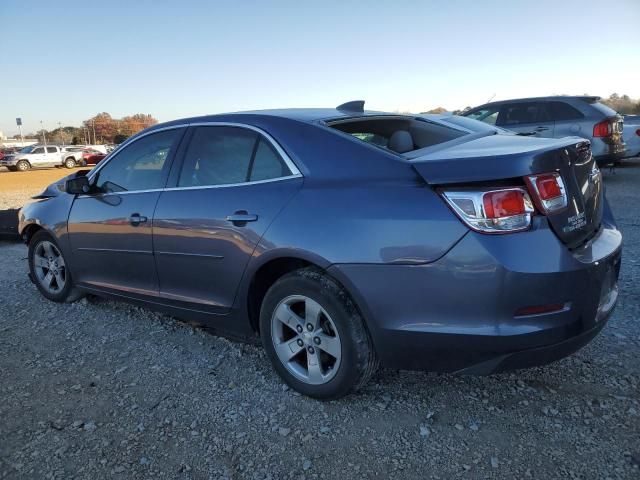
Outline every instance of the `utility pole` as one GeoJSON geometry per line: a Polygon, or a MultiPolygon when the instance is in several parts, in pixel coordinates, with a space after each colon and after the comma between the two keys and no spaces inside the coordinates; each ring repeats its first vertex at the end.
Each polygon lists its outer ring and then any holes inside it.
{"type": "Polygon", "coordinates": [[[62,144],[63,146],[65,145],[65,141],[62,128],[61,126],[61,122],[58,122],[59,128],[59,135],[62,140],[62,144]]]}
{"type": "Polygon", "coordinates": [[[93,136],[93,144],[95,145],[97,144],[95,128],[95,120],[92,120],[93,136]]]}
{"type": "Polygon", "coordinates": [[[42,134],[44,146],[46,147],[47,145],[46,137],[44,128],[43,127],[43,122],[42,120],[40,121],[42,134]]]}

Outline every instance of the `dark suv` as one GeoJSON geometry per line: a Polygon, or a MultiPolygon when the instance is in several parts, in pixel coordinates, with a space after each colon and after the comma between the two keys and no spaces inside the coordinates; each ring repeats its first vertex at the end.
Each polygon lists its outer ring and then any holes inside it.
{"type": "Polygon", "coordinates": [[[476,107],[461,115],[514,131],[522,135],[555,138],[571,136],[579,136],[590,140],[593,154],[599,165],[614,163],[625,156],[625,144],[623,138],[623,118],[610,108],[599,102],[600,97],[588,96],[553,96],[499,101],[476,107]]]}

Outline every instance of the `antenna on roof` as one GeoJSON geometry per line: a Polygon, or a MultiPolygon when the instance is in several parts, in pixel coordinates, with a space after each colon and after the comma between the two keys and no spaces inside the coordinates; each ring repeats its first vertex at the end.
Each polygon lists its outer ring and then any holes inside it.
{"type": "Polygon", "coordinates": [[[364,112],[364,108],[365,100],[356,100],[354,101],[350,101],[342,104],[335,108],[338,110],[352,112],[364,112]]]}

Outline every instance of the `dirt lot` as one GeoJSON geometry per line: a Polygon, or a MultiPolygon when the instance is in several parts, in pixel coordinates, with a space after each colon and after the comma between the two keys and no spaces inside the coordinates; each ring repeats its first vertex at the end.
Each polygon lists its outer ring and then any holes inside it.
{"type": "Polygon", "coordinates": [[[0,167],[0,210],[19,208],[33,196],[41,192],[45,187],[59,179],[66,176],[79,169],[53,168],[36,169],[25,172],[10,172],[5,167],[0,167]]]}
{"type": "MultiPolygon", "coordinates": [[[[604,172],[608,195],[625,237],[620,301],[606,329],[589,345],[573,356],[543,368],[486,377],[461,377],[413,372],[380,371],[362,391],[339,401],[324,403],[304,398],[285,388],[272,370],[262,349],[218,338],[163,315],[112,301],[92,300],[62,305],[45,301],[26,277],[26,248],[13,242],[0,245],[0,478],[239,478],[262,479],[299,478],[515,478],[640,479],[640,201],[640,160],[612,173],[604,172]]],[[[64,175],[66,171],[0,175],[0,183],[9,178],[64,175]]]]}

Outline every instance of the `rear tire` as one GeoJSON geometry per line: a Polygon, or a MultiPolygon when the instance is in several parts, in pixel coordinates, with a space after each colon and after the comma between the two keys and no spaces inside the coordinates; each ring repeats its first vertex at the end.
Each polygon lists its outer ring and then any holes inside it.
{"type": "Polygon", "coordinates": [[[34,234],[29,243],[28,259],[30,272],[35,285],[43,296],[50,300],[57,302],[73,302],[85,295],[74,286],[72,277],[58,244],[52,236],[43,229],[34,234]]]}
{"type": "Polygon", "coordinates": [[[24,160],[19,160],[21,161],[18,161],[15,167],[18,171],[26,171],[30,169],[31,167],[28,161],[24,160]]]}
{"type": "Polygon", "coordinates": [[[77,164],[76,163],[75,159],[73,157],[65,159],[64,166],[69,169],[76,167],[77,164]]]}
{"type": "Polygon", "coordinates": [[[314,268],[305,268],[287,274],[274,283],[265,295],[260,312],[260,335],[266,352],[276,371],[290,387],[307,396],[325,400],[340,398],[364,385],[377,368],[378,364],[373,345],[363,319],[345,290],[326,274],[314,268]]]}

